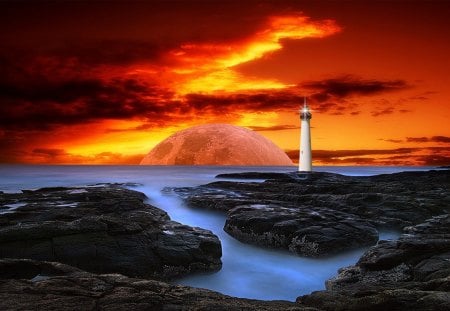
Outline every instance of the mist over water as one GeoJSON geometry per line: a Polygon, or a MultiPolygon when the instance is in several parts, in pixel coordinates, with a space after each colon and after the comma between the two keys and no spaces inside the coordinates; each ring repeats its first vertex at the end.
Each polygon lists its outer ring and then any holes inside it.
{"type": "MultiPolygon", "coordinates": [[[[194,275],[175,280],[174,283],[211,289],[232,296],[270,300],[282,299],[291,301],[301,295],[325,288],[324,281],[337,274],[338,269],[355,263],[366,249],[361,249],[322,259],[312,259],[295,256],[286,251],[265,249],[241,243],[230,236],[222,230],[226,218],[224,213],[190,208],[186,207],[181,199],[174,194],[160,192],[165,187],[174,187],[195,186],[214,181],[215,175],[223,173],[256,171],[261,172],[292,172],[296,167],[245,167],[173,166],[169,167],[157,166],[30,166],[4,165],[0,168],[0,191],[17,192],[21,190],[55,186],[78,186],[99,183],[138,183],[139,186],[131,188],[145,193],[148,197],[148,202],[168,212],[172,219],[181,223],[211,230],[221,239],[223,254],[223,268],[217,273],[194,275]]],[[[315,171],[324,171],[356,176],[382,174],[410,170],[428,170],[433,167],[315,167],[315,171]]],[[[384,232],[380,234],[380,239],[398,238],[399,232],[384,232]]]]}

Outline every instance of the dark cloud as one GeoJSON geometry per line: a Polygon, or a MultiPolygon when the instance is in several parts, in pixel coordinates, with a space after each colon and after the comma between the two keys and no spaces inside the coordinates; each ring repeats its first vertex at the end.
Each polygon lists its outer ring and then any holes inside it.
{"type": "Polygon", "coordinates": [[[380,140],[393,143],[401,143],[404,141],[400,139],[378,139],[380,140]]]}
{"type": "MultiPolygon", "coordinates": [[[[276,125],[274,126],[245,126],[248,128],[252,130],[253,131],[277,131],[288,130],[297,129],[301,128],[299,126],[291,125],[276,125]]],[[[134,131],[151,130],[155,128],[155,124],[149,124],[145,123],[138,126],[130,128],[118,129],[112,129],[106,130],[109,132],[125,132],[134,131]]]]}
{"type": "Polygon", "coordinates": [[[188,42],[226,42],[231,40],[242,39],[260,30],[262,25],[267,22],[267,16],[279,13],[287,13],[298,10],[275,3],[256,1],[169,1],[163,0],[141,1],[50,1],[50,3],[39,1],[23,1],[5,0],[0,2],[0,27],[4,30],[0,34],[0,40],[3,45],[37,48],[52,52],[74,53],[85,60],[96,59],[103,63],[108,61],[117,62],[128,62],[132,55],[142,58],[147,52],[151,58],[153,46],[169,48],[188,42]],[[120,49],[126,51],[121,54],[120,49]]]}
{"type": "Polygon", "coordinates": [[[420,137],[407,137],[404,139],[379,139],[381,140],[394,143],[412,142],[415,143],[426,143],[430,142],[437,143],[450,143],[450,137],[444,136],[435,136],[427,137],[424,136],[420,137]]]}
{"type": "Polygon", "coordinates": [[[268,127],[260,126],[246,126],[249,128],[254,131],[279,131],[284,130],[299,129],[299,126],[293,125],[278,125],[274,126],[266,126],[268,127]]]}
{"type": "Polygon", "coordinates": [[[425,156],[419,157],[419,159],[424,165],[435,166],[443,166],[450,165],[450,156],[440,155],[429,155],[425,156]]]}
{"type": "Polygon", "coordinates": [[[165,124],[189,117],[195,117],[200,111],[203,115],[222,113],[238,114],[242,111],[296,111],[303,100],[295,88],[279,91],[270,90],[258,92],[220,95],[190,94],[175,100],[174,93],[149,80],[139,80],[135,78],[99,78],[91,75],[87,72],[74,73],[73,64],[66,68],[60,59],[51,59],[37,60],[24,57],[20,63],[9,62],[5,61],[4,75],[0,76],[0,99],[2,103],[0,110],[0,130],[10,129],[27,130],[50,130],[56,126],[78,124],[106,119],[138,119],[145,123],[146,128],[156,125],[165,124]]]}
{"type": "Polygon", "coordinates": [[[337,157],[337,158],[341,157],[364,156],[376,155],[397,154],[404,154],[413,152],[419,150],[416,148],[399,148],[395,149],[384,149],[362,150],[316,150],[313,154],[314,158],[322,159],[320,158],[327,159],[333,157],[337,157]]]}
{"type": "MultiPolygon", "coordinates": [[[[429,147],[427,148],[407,148],[385,149],[361,150],[313,150],[313,159],[323,164],[349,164],[353,163],[369,165],[373,164],[380,165],[446,165],[450,164],[450,147],[429,147]]],[[[299,150],[289,150],[285,152],[293,161],[297,162],[299,157],[299,150]]]]}
{"type": "Polygon", "coordinates": [[[382,116],[391,114],[395,111],[393,107],[389,107],[371,112],[371,115],[374,117],[382,116]]]}
{"type": "MultiPolygon", "coordinates": [[[[308,81],[300,84],[299,87],[306,89],[312,93],[308,99],[314,104],[314,109],[321,113],[330,113],[336,115],[341,115],[345,113],[352,115],[359,115],[358,104],[348,100],[355,96],[369,96],[382,94],[388,92],[399,91],[410,87],[406,81],[402,80],[375,80],[365,79],[351,75],[345,75],[334,78],[312,81],[308,81]]],[[[394,107],[385,107],[380,110],[374,111],[371,115],[377,116],[394,113],[394,107]]]]}
{"type": "Polygon", "coordinates": [[[88,80],[76,80],[56,82],[47,81],[40,79],[19,84],[0,84],[0,95],[3,101],[28,102],[53,102],[63,105],[74,101],[80,98],[89,98],[97,95],[98,93],[112,91],[112,88],[103,85],[101,81],[92,79],[88,80]]]}
{"type": "Polygon", "coordinates": [[[111,79],[107,80],[74,78],[63,80],[54,81],[44,77],[30,75],[26,77],[20,77],[19,81],[10,81],[0,80],[0,123],[2,129],[13,129],[28,130],[32,129],[47,130],[57,125],[80,124],[97,120],[108,119],[130,119],[137,118],[154,122],[161,122],[161,116],[167,117],[167,113],[176,104],[170,100],[172,93],[156,85],[133,79],[111,79]]]}
{"type": "Polygon", "coordinates": [[[403,80],[372,80],[364,79],[350,75],[317,81],[310,81],[302,83],[301,87],[309,89],[317,92],[312,95],[312,98],[318,102],[328,101],[331,97],[343,98],[355,95],[373,95],[386,92],[402,90],[411,87],[403,80]]]}
{"type": "Polygon", "coordinates": [[[439,92],[433,91],[428,91],[412,96],[408,98],[409,100],[424,101],[429,100],[431,96],[436,94],[439,92]]]}
{"type": "Polygon", "coordinates": [[[124,132],[137,131],[150,130],[155,129],[155,124],[153,123],[144,123],[142,124],[134,127],[128,128],[115,128],[107,129],[106,132],[124,132]]]}
{"type": "Polygon", "coordinates": [[[407,137],[406,140],[408,142],[428,142],[429,140],[429,138],[425,137],[407,137]]]}
{"type": "Polygon", "coordinates": [[[435,142],[450,143],[450,137],[444,136],[434,136],[432,137],[431,137],[430,141],[435,142]]]}
{"type": "Polygon", "coordinates": [[[221,95],[188,94],[185,98],[186,106],[194,110],[199,110],[224,111],[221,109],[230,110],[263,111],[282,111],[298,109],[303,101],[303,97],[291,91],[271,91],[256,93],[248,93],[221,95]]]}
{"type": "MultiPolygon", "coordinates": [[[[27,76],[39,74],[47,79],[63,79],[69,77],[74,77],[85,76],[94,69],[103,66],[126,66],[136,64],[142,65],[149,64],[156,64],[165,65],[164,60],[164,56],[170,50],[174,49],[177,46],[161,45],[157,45],[152,42],[124,40],[101,40],[87,44],[79,43],[65,43],[65,45],[44,49],[37,47],[30,48],[16,47],[0,47],[0,67],[3,72],[2,79],[6,77],[13,78],[20,78],[20,75],[27,76]]],[[[103,67],[102,71],[107,72],[109,68],[103,67]]]]}
{"type": "Polygon", "coordinates": [[[67,155],[67,152],[63,149],[42,148],[41,148],[37,148],[33,150],[32,153],[39,156],[44,156],[53,158],[67,155]]]}
{"type": "Polygon", "coordinates": [[[314,110],[320,113],[342,113],[340,112],[346,109],[346,107],[345,106],[341,104],[336,104],[338,103],[331,101],[327,101],[329,102],[316,102],[314,106],[314,110]]]}
{"type": "MultiPolygon", "coordinates": [[[[26,66],[14,65],[9,62],[4,76],[0,78],[0,99],[3,103],[0,109],[0,117],[1,129],[31,129],[48,130],[57,125],[79,124],[104,119],[138,119],[148,124],[166,124],[197,113],[208,114],[227,113],[238,114],[242,111],[258,112],[271,111],[296,111],[303,101],[298,88],[231,94],[214,95],[202,94],[188,94],[180,99],[174,100],[174,94],[156,83],[129,78],[98,78],[80,75],[65,75],[65,69],[47,69],[46,73],[41,72],[43,65],[31,70],[26,66]]],[[[374,87],[375,82],[369,82],[368,91],[363,91],[365,80],[345,79],[339,83],[334,80],[327,80],[310,85],[329,87],[338,84],[337,90],[326,89],[326,98],[361,92],[370,93],[393,88],[404,84],[397,82],[385,82],[385,87],[374,87]],[[341,90],[346,83],[348,84],[346,90],[341,90]],[[356,89],[350,92],[350,85],[356,89]]],[[[351,104],[342,100],[330,101],[315,104],[314,110],[320,113],[328,113],[339,115],[345,112],[356,115],[361,112],[353,109],[351,104]]],[[[392,113],[393,109],[388,107],[373,114],[375,116],[392,113]]]]}
{"type": "MultiPolygon", "coordinates": [[[[215,114],[219,111],[226,113],[238,113],[243,110],[250,111],[281,111],[297,109],[303,99],[295,93],[295,89],[280,91],[269,90],[251,94],[247,93],[227,95],[219,95],[189,94],[179,99],[174,100],[174,93],[162,87],[158,81],[122,77],[117,78],[107,73],[100,77],[92,73],[89,64],[80,63],[79,59],[51,57],[41,57],[18,53],[15,57],[13,52],[2,49],[0,53],[0,67],[2,71],[0,78],[0,130],[10,129],[29,130],[48,130],[60,125],[80,124],[103,119],[138,119],[148,124],[165,124],[176,119],[194,115],[198,112],[215,114]]],[[[130,60],[114,54],[109,61],[124,62],[130,60]]],[[[92,53],[85,53],[94,57],[101,57],[92,53]]]]}
{"type": "Polygon", "coordinates": [[[153,42],[138,41],[124,40],[106,40],[99,42],[94,42],[89,44],[64,46],[50,51],[51,55],[62,58],[75,60],[81,64],[86,65],[127,65],[137,63],[149,63],[162,62],[163,56],[168,51],[177,47],[176,45],[165,44],[157,44],[153,42]]]}
{"type": "Polygon", "coordinates": [[[363,157],[365,158],[353,157],[345,157],[347,158],[342,158],[332,159],[331,158],[328,164],[336,164],[340,165],[345,164],[367,165],[372,165],[377,163],[377,159],[375,158],[363,157]]]}
{"type": "Polygon", "coordinates": [[[407,137],[406,140],[408,142],[413,142],[420,143],[429,142],[446,143],[450,143],[450,137],[444,136],[433,136],[431,137],[407,137]]]}
{"type": "Polygon", "coordinates": [[[0,50],[0,130],[51,130],[60,125],[71,125],[107,119],[139,119],[148,126],[170,122],[189,113],[222,111],[227,112],[243,109],[267,111],[289,109],[297,106],[298,98],[290,92],[273,94],[238,94],[230,97],[222,96],[189,95],[183,100],[174,100],[174,94],[160,86],[161,81],[140,80],[124,77],[125,65],[148,63],[163,69],[171,61],[168,52],[186,43],[225,42],[242,38],[255,33],[267,22],[267,16],[274,14],[274,5],[246,5],[234,3],[186,3],[157,1],[150,4],[131,4],[112,5],[61,3],[45,6],[33,4],[0,3],[0,26],[14,28],[14,34],[6,31],[0,34],[1,45],[0,50]],[[183,7],[182,14],[176,12],[175,7],[183,7]],[[232,15],[234,23],[228,22],[232,15]]]}

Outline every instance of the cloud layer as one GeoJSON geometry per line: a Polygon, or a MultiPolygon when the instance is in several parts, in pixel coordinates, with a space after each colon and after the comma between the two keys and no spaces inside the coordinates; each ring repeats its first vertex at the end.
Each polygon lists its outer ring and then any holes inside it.
{"type": "MultiPolygon", "coordinates": [[[[382,13],[398,6],[342,4],[296,1],[155,1],[148,2],[95,2],[59,1],[52,3],[5,1],[0,2],[0,68],[0,162],[30,163],[138,163],[137,157],[160,140],[176,131],[196,124],[217,122],[237,124],[259,131],[290,149],[295,149],[298,141],[298,108],[306,94],[314,111],[319,142],[337,140],[344,120],[354,120],[381,135],[373,137],[382,150],[376,151],[370,143],[362,152],[351,151],[353,141],[357,141],[364,131],[360,128],[354,129],[341,148],[349,150],[315,152],[319,163],[434,163],[447,161],[448,150],[431,148],[443,147],[449,140],[435,113],[426,126],[427,132],[403,131],[395,136],[390,129],[414,128],[422,106],[417,103],[432,102],[442,90],[422,88],[424,74],[409,74],[421,66],[398,66],[406,54],[413,59],[419,45],[409,46],[425,30],[428,56],[419,58],[433,74],[438,71],[429,60],[431,54],[438,61],[438,50],[429,37],[429,27],[434,21],[429,19],[409,37],[409,33],[395,33],[396,24],[414,26],[407,20],[386,20],[384,26],[390,33],[382,32],[378,18],[370,22],[370,16],[362,17],[369,6],[382,13]],[[378,59],[378,55],[391,52],[387,49],[377,50],[378,46],[389,46],[396,52],[378,59]],[[385,146],[393,143],[413,149],[399,148],[389,151],[385,146]],[[394,122],[415,116],[411,122],[394,122]],[[390,118],[391,124],[381,123],[390,118]],[[402,41],[403,35],[411,40],[402,41]]],[[[409,7],[402,7],[402,12],[408,13],[409,7]]]]}

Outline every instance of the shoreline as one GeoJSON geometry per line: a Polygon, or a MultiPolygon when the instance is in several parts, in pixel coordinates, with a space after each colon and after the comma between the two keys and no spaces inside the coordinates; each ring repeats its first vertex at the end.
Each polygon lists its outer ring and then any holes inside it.
{"type": "MultiPolygon", "coordinates": [[[[327,287],[331,288],[334,286],[334,288],[331,292],[328,288],[326,291],[317,292],[322,294],[311,293],[310,295],[303,296],[298,298],[297,304],[292,305],[291,307],[298,307],[296,306],[303,308],[307,306],[309,307],[313,307],[314,308],[319,306],[319,304],[315,297],[318,295],[330,295],[330,293],[334,293],[333,295],[341,291],[336,291],[336,285],[329,285],[327,287]]],[[[337,277],[339,280],[340,284],[342,283],[341,279],[345,279],[341,274],[345,273],[344,274],[348,275],[349,273],[348,271],[354,271],[350,273],[353,274],[354,276],[356,270],[354,269],[357,269],[362,277],[363,279],[364,277],[364,273],[366,273],[368,271],[371,272],[368,270],[366,271],[363,269],[367,269],[368,268],[364,266],[362,269],[359,265],[358,267],[359,262],[358,264],[349,270],[346,268],[348,270],[342,269],[340,276],[339,274],[337,277]],[[354,270],[351,270],[352,269],[354,270]]],[[[230,186],[230,182],[224,182],[221,181],[213,183],[216,188],[219,186],[224,185],[226,185],[230,186]]],[[[331,310],[329,305],[323,304],[322,305],[321,303],[320,308],[329,309],[331,310]]],[[[382,182],[385,177],[381,176],[382,177],[376,177],[374,178],[378,181],[376,182],[382,182]]],[[[406,270],[405,271],[401,270],[400,272],[396,270],[395,273],[409,273],[406,268],[406,270]]],[[[426,223],[428,218],[426,219],[424,219],[422,223],[426,223]]],[[[272,181],[268,183],[272,183],[271,186],[273,187],[274,182],[272,181]]],[[[448,198],[443,201],[448,203],[448,198]]],[[[398,241],[393,241],[391,242],[395,244],[398,241]]],[[[336,283],[337,282],[332,283],[334,282],[329,282],[327,283],[332,284],[336,283]]],[[[244,186],[238,183],[240,188],[241,187],[244,186]]],[[[414,230],[418,230],[420,229],[415,229],[410,232],[414,232],[414,230]]],[[[348,279],[343,283],[347,283],[346,282],[348,283],[348,279]]],[[[417,224],[419,227],[420,228],[421,224],[417,224]]],[[[357,290],[353,288],[352,290],[355,291],[357,290]]],[[[379,292],[381,289],[376,290],[379,292]]],[[[20,207],[16,208],[18,209],[22,208],[20,207]]],[[[12,282],[12,279],[8,279],[12,282]]],[[[339,303],[343,303],[341,300],[339,303]]],[[[335,304],[333,308],[337,306],[335,304]]],[[[447,233],[443,232],[448,235],[448,231],[447,233]]],[[[347,290],[348,292],[348,288],[344,290],[347,290]]],[[[340,299],[342,300],[343,298],[341,297],[340,299]]],[[[443,175],[447,175],[449,174],[445,174],[443,175]]],[[[430,222],[432,223],[434,222],[432,221],[430,222]]],[[[330,176],[326,177],[329,178],[330,176]]],[[[444,240],[447,239],[446,237],[444,240]]],[[[367,286],[367,283],[366,285],[363,286],[367,286]]],[[[372,247],[373,248],[377,246],[372,247]]],[[[398,284],[395,285],[398,286],[398,284]]],[[[439,287],[436,288],[439,289],[439,287]]],[[[329,296],[328,299],[330,299],[329,296]]],[[[393,181],[388,181],[391,182],[393,181]]],[[[246,191],[248,190],[247,188],[246,191]]],[[[287,306],[286,304],[285,307],[287,306]]],[[[233,183],[232,181],[231,183],[233,183]]],[[[252,184],[251,182],[250,184],[252,184]]],[[[261,199],[260,197],[259,199],[261,199]]],[[[444,221],[443,219],[442,221],[444,221]]],[[[431,221],[427,221],[429,222],[431,221]]],[[[1,238],[1,234],[0,236],[1,238]]],[[[177,287],[176,285],[175,287],[177,287]]],[[[235,299],[234,297],[233,299],[235,299]]],[[[355,300],[356,298],[353,300],[355,300]]],[[[347,301],[346,303],[348,303],[347,301]]],[[[447,180],[448,182],[448,179],[447,180]]],[[[329,183],[329,180],[328,181],[329,183]]],[[[423,225],[422,226],[423,228],[423,225]]],[[[361,259],[360,260],[361,262],[361,259]]],[[[328,302],[329,304],[329,301],[328,302]]]]}

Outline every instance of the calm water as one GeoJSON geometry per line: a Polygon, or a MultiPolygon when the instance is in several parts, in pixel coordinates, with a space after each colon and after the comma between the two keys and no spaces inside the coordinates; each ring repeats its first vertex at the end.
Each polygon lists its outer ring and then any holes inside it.
{"type": "MultiPolygon", "coordinates": [[[[190,225],[209,229],[219,236],[223,249],[223,268],[218,273],[191,276],[176,280],[175,283],[211,289],[229,295],[240,297],[273,300],[277,299],[294,300],[298,296],[317,290],[324,289],[324,281],[335,275],[338,269],[355,263],[365,249],[353,251],[324,259],[309,259],[292,255],[288,252],[269,250],[243,244],[229,236],[222,230],[225,220],[225,215],[219,212],[199,210],[187,208],[177,196],[161,193],[161,189],[167,186],[195,186],[213,181],[215,175],[220,173],[254,171],[285,172],[295,171],[293,167],[198,167],[122,166],[12,166],[0,166],[0,191],[16,192],[22,189],[29,189],[52,186],[73,186],[105,182],[130,182],[142,184],[134,189],[145,193],[149,198],[150,203],[168,212],[173,220],[190,225]]],[[[347,175],[358,176],[390,173],[409,170],[428,170],[432,167],[316,167],[315,170],[333,172],[347,175]]],[[[382,232],[381,239],[397,238],[398,233],[391,232],[382,232]]]]}

